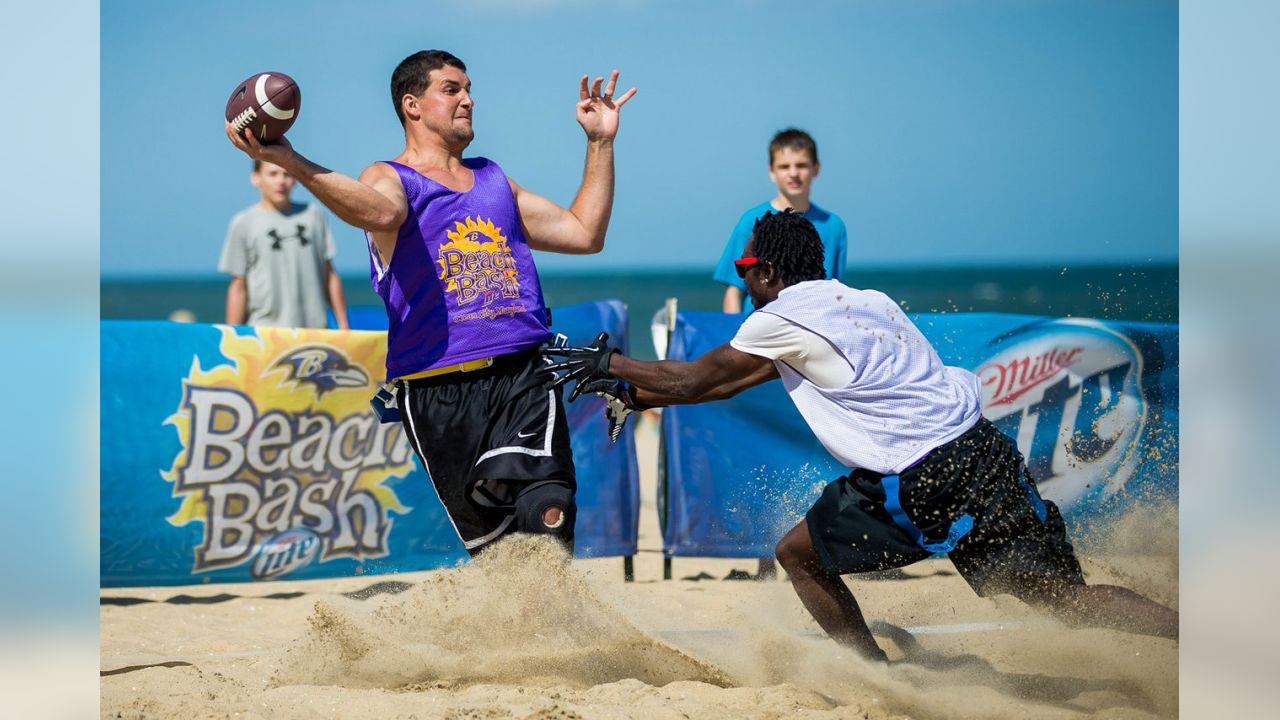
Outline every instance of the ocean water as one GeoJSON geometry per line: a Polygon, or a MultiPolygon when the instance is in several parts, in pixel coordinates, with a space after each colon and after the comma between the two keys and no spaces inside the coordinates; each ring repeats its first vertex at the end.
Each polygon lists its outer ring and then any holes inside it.
{"type": "MultiPolygon", "coordinates": [[[[1024,267],[906,268],[902,267],[849,269],[843,279],[849,286],[879,289],[902,303],[910,313],[997,312],[1167,323],[1178,323],[1178,265],[1145,263],[1136,265],[1065,265],[1024,267]]],[[[548,303],[553,307],[604,299],[619,299],[628,305],[632,355],[646,360],[655,357],[649,334],[649,322],[669,297],[675,297],[681,310],[719,311],[724,288],[710,278],[710,270],[679,270],[614,271],[591,274],[543,274],[542,281],[548,303]]],[[[101,279],[101,315],[103,319],[164,319],[180,309],[191,313],[198,322],[223,322],[227,279],[219,276],[101,279]]],[[[348,305],[382,307],[366,276],[343,277],[348,305]]]]}

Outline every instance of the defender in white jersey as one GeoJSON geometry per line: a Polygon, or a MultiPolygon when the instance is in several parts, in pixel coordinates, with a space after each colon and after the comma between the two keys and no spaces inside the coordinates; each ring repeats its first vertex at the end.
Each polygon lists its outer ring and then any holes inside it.
{"type": "Polygon", "coordinates": [[[775,552],[801,600],[825,632],[870,659],[884,659],[842,574],[897,568],[944,552],[979,596],[1010,593],[1031,604],[1049,609],[1075,624],[1102,626],[1177,639],[1178,613],[1122,587],[1086,584],[1056,506],[1040,497],[1015,444],[981,416],[979,380],[969,371],[944,365],[931,345],[891,298],[878,291],[855,289],[824,277],[822,243],[811,223],[800,215],[788,211],[763,215],[736,266],[757,308],[731,340],[694,361],[641,362],[619,354],[603,335],[590,347],[546,350],[551,361],[543,372],[558,373],[557,382],[577,379],[580,391],[603,393],[632,408],[713,401],[778,377],[823,446],[852,472],[830,483],[803,519],[779,543],[775,552]]]}

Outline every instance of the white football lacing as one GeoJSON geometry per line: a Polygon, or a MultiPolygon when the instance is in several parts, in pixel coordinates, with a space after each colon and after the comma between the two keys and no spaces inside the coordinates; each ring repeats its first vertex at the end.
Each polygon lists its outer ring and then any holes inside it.
{"type": "Polygon", "coordinates": [[[231,123],[237,133],[242,132],[245,127],[256,118],[257,113],[253,107],[248,107],[234,118],[231,123]]]}

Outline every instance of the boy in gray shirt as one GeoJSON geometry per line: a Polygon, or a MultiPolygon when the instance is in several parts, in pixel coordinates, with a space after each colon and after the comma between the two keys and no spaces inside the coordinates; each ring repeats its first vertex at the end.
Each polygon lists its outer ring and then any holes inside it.
{"type": "Polygon", "coordinates": [[[336,250],[332,235],[319,205],[294,203],[290,198],[296,180],[280,166],[256,160],[250,181],[261,194],[261,200],[232,218],[219,263],[219,270],[232,276],[227,292],[226,323],[236,325],[299,327],[327,327],[327,308],[332,308],[339,329],[348,329],[346,303],[340,279],[331,262],[336,250]]]}

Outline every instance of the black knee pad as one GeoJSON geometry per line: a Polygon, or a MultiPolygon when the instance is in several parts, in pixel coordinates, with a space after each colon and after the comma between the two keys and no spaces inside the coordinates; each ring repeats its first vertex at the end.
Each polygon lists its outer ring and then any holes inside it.
{"type": "Polygon", "coordinates": [[[573,490],[563,483],[549,481],[533,485],[521,492],[515,502],[517,531],[526,533],[555,535],[567,543],[572,542],[576,515],[576,507],[573,490]],[[553,507],[561,509],[560,521],[553,527],[548,525],[544,518],[545,511],[553,507]]]}

